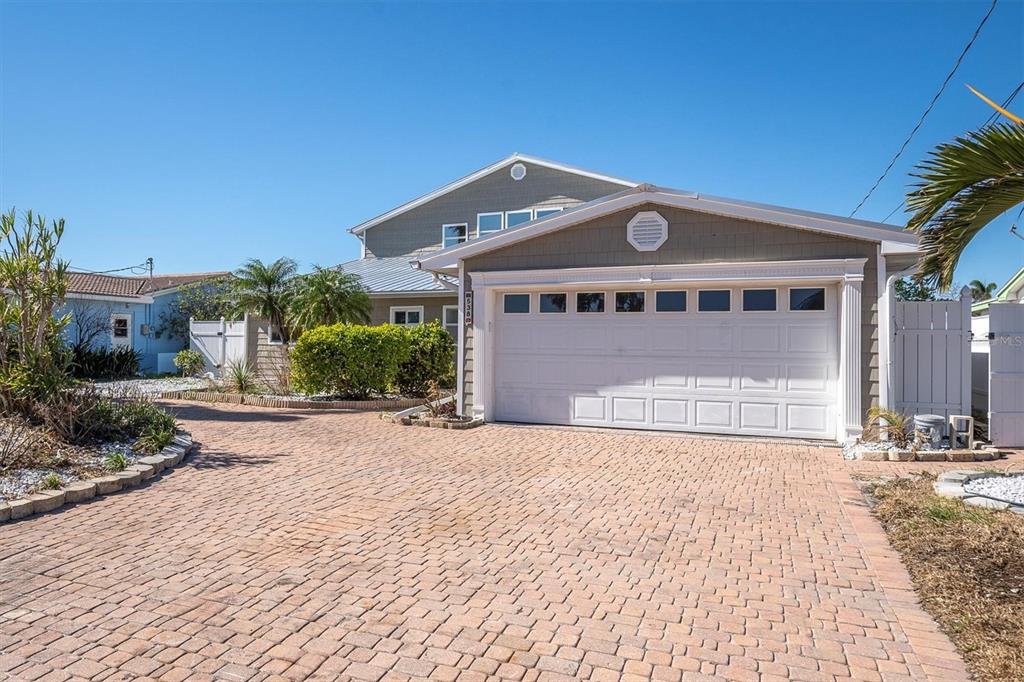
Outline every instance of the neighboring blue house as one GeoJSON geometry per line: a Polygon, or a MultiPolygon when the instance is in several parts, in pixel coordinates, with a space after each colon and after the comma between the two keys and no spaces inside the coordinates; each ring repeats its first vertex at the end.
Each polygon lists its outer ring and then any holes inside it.
{"type": "Polygon", "coordinates": [[[71,320],[65,330],[68,343],[85,343],[94,348],[109,348],[128,347],[137,351],[141,357],[140,368],[145,373],[175,371],[172,362],[173,355],[188,345],[188,338],[173,337],[161,329],[161,313],[166,313],[184,285],[225,276],[226,272],[156,275],[152,277],[130,277],[72,272],[69,276],[69,284],[65,302],[57,314],[71,313],[71,320]]]}

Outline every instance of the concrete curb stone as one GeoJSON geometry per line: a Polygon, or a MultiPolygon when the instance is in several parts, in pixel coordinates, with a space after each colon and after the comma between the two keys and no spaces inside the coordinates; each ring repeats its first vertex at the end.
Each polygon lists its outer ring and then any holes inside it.
{"type": "Polygon", "coordinates": [[[64,490],[43,490],[28,496],[33,503],[33,513],[41,513],[51,511],[58,508],[64,504],[65,500],[65,494],[64,490]]]}

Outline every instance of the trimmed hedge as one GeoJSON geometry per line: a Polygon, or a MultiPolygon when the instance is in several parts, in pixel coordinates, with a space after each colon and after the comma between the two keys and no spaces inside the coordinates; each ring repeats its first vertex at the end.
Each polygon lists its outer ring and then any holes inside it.
{"type": "Polygon", "coordinates": [[[453,385],[455,344],[450,335],[438,322],[410,328],[391,325],[370,326],[341,324],[311,328],[301,335],[291,352],[292,380],[295,390],[307,394],[330,394],[362,399],[395,391],[411,396],[426,396],[433,382],[444,388],[453,385]]]}
{"type": "Polygon", "coordinates": [[[384,394],[396,385],[400,367],[408,360],[412,348],[408,329],[392,325],[372,326],[338,324],[312,328],[301,335],[291,353],[293,387],[298,391],[308,394],[332,394],[364,398],[374,394],[384,394]]]}
{"type": "Polygon", "coordinates": [[[425,397],[430,391],[432,383],[436,383],[438,387],[449,388],[454,385],[454,365],[455,343],[450,334],[435,320],[434,322],[414,327],[408,330],[411,345],[409,359],[400,367],[397,379],[397,386],[402,395],[425,397]]]}

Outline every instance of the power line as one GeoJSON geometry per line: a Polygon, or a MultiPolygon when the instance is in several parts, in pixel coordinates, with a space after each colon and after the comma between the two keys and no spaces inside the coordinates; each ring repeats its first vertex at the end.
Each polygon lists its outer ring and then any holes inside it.
{"type": "MultiPolygon", "coordinates": [[[[1005,110],[1011,104],[1016,97],[1024,88],[1024,80],[1016,86],[1016,88],[1004,100],[1000,106],[1005,110]]],[[[881,222],[886,222],[898,211],[905,205],[905,200],[902,200],[881,222]]],[[[1000,115],[999,112],[994,112],[984,124],[982,127],[988,127],[1000,115]]]]}
{"type": "Polygon", "coordinates": [[[991,5],[974,32],[971,38],[960,54],[955,63],[929,104],[897,152],[871,188],[851,213],[850,217],[854,216],[866,202],[884,179],[905,150],[916,133],[920,128],[960,66],[964,58],[971,48],[996,7],[998,0],[993,0],[991,5]]]}
{"type": "Polygon", "coordinates": [[[134,274],[142,274],[148,271],[149,264],[148,261],[143,263],[135,265],[119,268],[101,271],[90,270],[81,268],[69,268],[70,271],[85,274],[109,274],[127,271],[131,271],[134,274]]]}

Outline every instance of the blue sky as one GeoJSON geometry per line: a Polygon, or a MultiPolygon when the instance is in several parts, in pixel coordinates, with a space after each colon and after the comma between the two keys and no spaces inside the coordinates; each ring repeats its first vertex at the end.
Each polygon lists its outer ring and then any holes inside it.
{"type": "MultiPolygon", "coordinates": [[[[0,0],[0,204],[66,218],[65,253],[77,268],[111,269],[155,258],[157,272],[230,269],[248,257],[293,256],[306,267],[357,258],[359,247],[346,228],[511,153],[518,151],[656,184],[846,215],[870,187],[928,102],[990,3],[905,3],[379,4],[317,3],[20,3],[0,0]]],[[[982,123],[991,112],[962,85],[967,81],[1001,101],[1024,77],[1024,3],[1003,0],[925,126],[859,217],[881,220],[900,203],[912,165],[935,144],[982,123]]],[[[1013,216],[1004,216],[976,239],[964,256],[957,280],[981,278],[1001,283],[1024,263],[1024,242],[1007,234],[1013,216]]]]}

